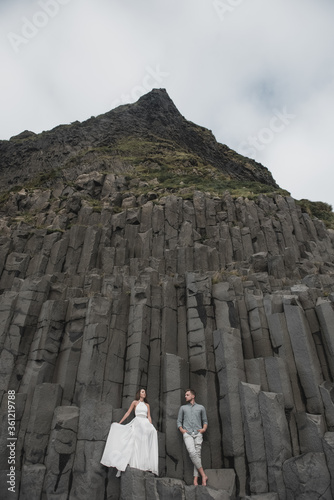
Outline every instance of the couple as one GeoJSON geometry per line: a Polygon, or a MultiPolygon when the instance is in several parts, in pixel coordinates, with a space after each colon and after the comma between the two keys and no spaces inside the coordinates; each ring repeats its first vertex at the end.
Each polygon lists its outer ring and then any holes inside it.
{"type": "MultiPolygon", "coordinates": [[[[158,447],[157,432],[152,423],[150,412],[150,407],[147,401],[145,388],[136,393],[136,399],[132,402],[129,409],[120,421],[111,425],[101,462],[105,466],[118,468],[117,476],[129,466],[146,471],[151,471],[158,476],[158,447]],[[130,414],[135,409],[135,417],[128,425],[120,425],[130,414]]],[[[194,466],[194,484],[198,485],[198,474],[202,476],[202,485],[206,485],[207,478],[201,463],[201,447],[203,439],[203,434],[206,430],[208,423],[205,408],[195,402],[195,391],[188,389],[185,393],[186,404],[180,407],[177,422],[178,428],[183,435],[184,442],[194,466]]]]}

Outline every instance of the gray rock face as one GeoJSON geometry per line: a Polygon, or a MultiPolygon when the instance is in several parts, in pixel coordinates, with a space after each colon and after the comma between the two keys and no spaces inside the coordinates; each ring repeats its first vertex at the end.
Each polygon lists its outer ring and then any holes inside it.
{"type": "Polygon", "coordinates": [[[291,457],[292,453],[288,423],[287,422],[284,409],[284,399],[282,394],[278,394],[266,392],[261,392],[259,396],[259,404],[263,425],[263,430],[265,447],[268,470],[268,490],[277,492],[279,498],[286,498],[286,489],[283,478],[282,467],[285,461],[291,457]]]}
{"type": "Polygon", "coordinates": [[[284,463],[283,469],[284,479],[286,486],[288,500],[306,498],[329,500],[333,499],[330,487],[330,477],[324,453],[310,453],[294,457],[284,463]]]}
{"type": "Polygon", "coordinates": [[[50,498],[65,497],[70,487],[73,467],[77,444],[77,435],[79,415],[79,409],[74,406],[60,406],[56,408],[51,428],[50,438],[45,462],[46,468],[46,472],[43,490],[48,492],[50,498]]]}
{"type": "MultiPolygon", "coordinates": [[[[333,431],[334,427],[333,356],[334,239],[321,223],[304,216],[292,198],[275,195],[254,200],[234,199],[227,193],[219,199],[197,191],[191,200],[169,193],[159,199],[148,192],[138,195],[125,174],[107,174],[96,165],[90,172],[81,172],[68,184],[65,178],[44,190],[13,192],[0,213],[0,342],[1,448],[6,450],[8,434],[8,406],[15,390],[15,474],[17,499],[115,500],[136,498],[231,499],[236,497],[270,499],[307,498],[333,498],[333,431]],[[129,468],[120,478],[99,463],[111,422],[121,418],[141,385],[147,388],[154,426],[159,430],[159,477],[129,468]],[[197,401],[207,408],[209,424],[202,448],[203,467],[208,471],[208,487],[192,486],[192,466],[176,424],[177,413],[189,385],[197,391],[197,401]],[[222,480],[227,471],[234,476],[232,488],[222,480]],[[17,209],[30,216],[14,222],[17,209]]],[[[7,495],[8,451],[0,457],[1,490],[7,495]]]]}
{"type": "Polygon", "coordinates": [[[243,426],[245,445],[250,478],[249,479],[249,486],[251,493],[258,494],[268,491],[268,485],[267,464],[263,426],[259,403],[259,397],[261,386],[257,385],[247,384],[241,381],[240,386],[241,407],[243,419],[243,426]]]}
{"type": "Polygon", "coordinates": [[[334,434],[333,432],[329,432],[324,434],[323,445],[326,459],[329,472],[330,472],[331,482],[331,491],[333,498],[334,496],[334,434]]]}
{"type": "Polygon", "coordinates": [[[323,334],[323,339],[326,350],[328,354],[328,363],[332,377],[334,377],[334,366],[333,362],[334,356],[334,333],[333,329],[334,319],[334,312],[333,305],[330,301],[319,300],[316,308],[316,312],[320,322],[323,334]]]}

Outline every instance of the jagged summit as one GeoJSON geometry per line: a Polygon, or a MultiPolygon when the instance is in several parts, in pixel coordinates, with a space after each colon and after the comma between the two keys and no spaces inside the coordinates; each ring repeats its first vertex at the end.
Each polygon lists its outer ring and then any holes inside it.
{"type": "Polygon", "coordinates": [[[178,116],[183,118],[179,111],[170,97],[166,90],[167,89],[153,89],[149,92],[139,98],[136,104],[138,108],[141,107],[151,111],[160,113],[162,111],[166,114],[170,115],[178,116]]]}
{"type": "Polygon", "coordinates": [[[27,130],[7,141],[0,141],[0,172],[1,190],[5,191],[14,186],[21,185],[41,174],[48,174],[51,170],[60,169],[64,171],[76,164],[75,176],[86,171],[88,155],[90,164],[97,168],[98,161],[104,165],[104,170],[113,170],[116,158],[128,165],[139,161],[136,155],[140,153],[143,160],[157,164],[157,150],[161,151],[158,165],[163,163],[164,154],[166,150],[178,152],[179,163],[182,154],[186,160],[182,166],[199,164],[215,169],[227,178],[257,182],[273,187],[278,187],[268,169],[253,160],[243,157],[227,147],[217,142],[212,132],[185,119],[176,107],[165,89],[154,89],[132,104],[122,105],[104,114],[89,119],[81,123],[77,121],[69,125],[60,125],[51,130],[37,134],[27,130]]]}
{"type": "MultiPolygon", "coordinates": [[[[181,114],[170,97],[165,89],[153,89],[153,90],[139,98],[137,102],[130,104],[121,105],[105,114],[101,115],[96,118],[98,126],[103,128],[108,122],[109,130],[109,134],[108,138],[112,141],[116,137],[120,135],[125,136],[135,135],[136,136],[149,137],[153,139],[162,138],[172,140],[176,140],[183,128],[186,128],[189,123],[181,114]]],[[[81,125],[90,125],[87,121],[81,125]]]]}

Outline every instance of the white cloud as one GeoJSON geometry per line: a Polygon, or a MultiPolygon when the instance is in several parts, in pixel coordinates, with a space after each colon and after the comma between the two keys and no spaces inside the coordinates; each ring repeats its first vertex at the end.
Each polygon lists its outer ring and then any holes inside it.
{"type": "Polygon", "coordinates": [[[269,125],[276,110],[287,110],[296,117],[262,149],[256,152],[256,159],[268,167],[279,184],[295,197],[326,201],[334,206],[334,197],[332,193],[334,156],[332,147],[334,99],[333,87],[334,71],[334,33],[332,29],[334,6],[332,0],[261,0],[230,2],[234,7],[221,21],[211,0],[171,0],[167,2],[152,0],[141,2],[134,0],[52,0],[29,1],[1,2],[0,29],[4,36],[0,54],[5,72],[0,84],[2,118],[0,126],[0,137],[5,139],[27,128],[36,132],[76,120],[82,120],[109,110],[115,101],[134,96],[150,85],[165,87],[181,112],[185,117],[212,130],[218,140],[235,149],[250,136],[257,136],[269,125]],[[41,8],[41,2],[58,2],[59,9],[16,54],[7,36],[9,32],[21,33],[24,17],[31,21],[41,8]],[[161,71],[168,74],[158,86],[146,76],[148,68],[160,67],[161,71]]]}

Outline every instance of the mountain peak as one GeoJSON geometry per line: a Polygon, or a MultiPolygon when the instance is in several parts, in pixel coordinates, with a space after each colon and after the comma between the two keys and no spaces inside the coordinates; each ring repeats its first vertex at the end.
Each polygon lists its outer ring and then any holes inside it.
{"type": "Polygon", "coordinates": [[[162,89],[153,89],[149,92],[140,97],[137,102],[138,105],[151,106],[159,106],[163,108],[167,108],[170,107],[174,109],[178,114],[179,112],[174,103],[165,89],[161,88],[162,89]]]}
{"type": "Polygon", "coordinates": [[[213,168],[226,178],[260,183],[274,188],[278,187],[268,169],[255,161],[241,156],[226,146],[217,142],[212,132],[185,119],[179,111],[165,89],[153,89],[134,103],[120,106],[102,115],[68,125],[58,126],[52,130],[40,134],[24,133],[18,135],[9,141],[0,141],[0,179],[3,191],[10,186],[21,185],[28,180],[52,169],[67,170],[70,161],[77,164],[76,171],[78,176],[87,166],[80,161],[89,153],[112,162],[116,157],[123,161],[131,161],[137,163],[143,161],[157,163],[162,166],[167,164],[164,158],[166,144],[170,150],[178,151],[178,163],[183,158],[191,158],[194,163],[198,162],[207,168],[213,168]],[[129,143],[138,145],[129,152],[129,143]],[[144,152],[142,146],[146,144],[144,152]]]}
{"type": "Polygon", "coordinates": [[[141,96],[138,100],[138,102],[143,101],[153,100],[169,101],[173,103],[173,102],[170,97],[165,88],[153,88],[152,90],[145,94],[141,96]]]}
{"type": "Polygon", "coordinates": [[[125,135],[137,134],[153,134],[160,137],[169,137],[173,129],[182,129],[187,122],[177,108],[165,89],[154,89],[139,98],[135,103],[128,104],[115,108],[105,115],[101,115],[102,119],[107,115],[112,121],[112,127],[117,124],[118,131],[122,130],[125,135]]]}

